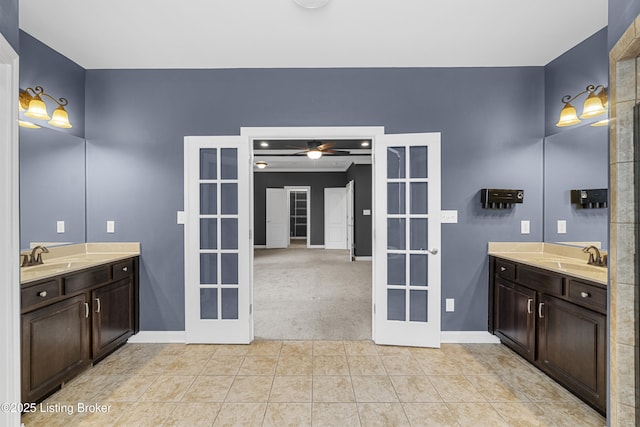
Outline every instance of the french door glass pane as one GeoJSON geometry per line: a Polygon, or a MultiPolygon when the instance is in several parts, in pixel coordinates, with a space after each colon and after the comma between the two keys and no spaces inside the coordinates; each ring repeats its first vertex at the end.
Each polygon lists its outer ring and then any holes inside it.
{"type": "Polygon", "coordinates": [[[410,286],[427,286],[428,258],[427,254],[410,254],[410,286]]]}
{"type": "Polygon", "coordinates": [[[428,244],[428,240],[427,236],[428,230],[428,219],[424,218],[410,218],[410,250],[427,250],[428,244]]]}
{"type": "Polygon", "coordinates": [[[390,218],[386,221],[388,222],[387,233],[388,249],[397,250],[403,250],[406,248],[405,235],[406,220],[403,218],[390,218]]]}
{"type": "Polygon", "coordinates": [[[405,200],[405,183],[387,183],[387,214],[404,214],[405,212],[406,201],[405,200]]]}
{"type": "Polygon", "coordinates": [[[221,249],[238,249],[238,218],[221,218],[221,249]]]}
{"type": "Polygon", "coordinates": [[[217,253],[200,253],[200,284],[217,284],[217,253]]]}
{"type": "Polygon", "coordinates": [[[221,214],[226,215],[234,215],[238,213],[238,187],[236,183],[221,183],[221,214]]]}
{"type": "Polygon", "coordinates": [[[200,249],[217,249],[217,218],[200,218],[200,249]]]}
{"type": "Polygon", "coordinates": [[[410,290],[410,321],[427,322],[427,296],[428,290],[410,290]]]}
{"type": "Polygon", "coordinates": [[[221,288],[221,296],[222,300],[221,303],[222,319],[238,319],[238,288],[221,288]]]}
{"type": "Polygon", "coordinates": [[[425,182],[414,182],[410,184],[410,214],[428,214],[428,184],[425,182]]]}
{"type": "Polygon", "coordinates": [[[200,179],[217,179],[217,149],[200,149],[200,179]]]}
{"type": "Polygon", "coordinates": [[[200,288],[200,319],[218,319],[217,304],[217,288],[200,288]]]}
{"type": "Polygon", "coordinates": [[[387,256],[387,285],[406,285],[406,259],[404,254],[388,253],[387,256]]]}
{"type": "Polygon", "coordinates": [[[406,173],[405,170],[406,169],[405,162],[405,147],[388,147],[387,150],[387,178],[404,178],[406,173]]]}
{"type": "Polygon", "coordinates": [[[387,289],[387,320],[395,320],[406,321],[406,316],[405,290],[401,289],[387,289]]]}
{"type": "Polygon", "coordinates": [[[221,253],[221,278],[222,284],[238,284],[238,253],[221,253]]]}
{"type": "Polygon", "coordinates": [[[217,213],[217,184],[213,183],[204,183],[200,185],[200,214],[204,215],[217,213]]]}
{"type": "Polygon", "coordinates": [[[423,146],[414,146],[410,148],[410,172],[411,178],[427,178],[427,147],[423,146]]]}
{"type": "Polygon", "coordinates": [[[237,148],[221,148],[221,179],[238,179],[237,170],[237,148]]]}

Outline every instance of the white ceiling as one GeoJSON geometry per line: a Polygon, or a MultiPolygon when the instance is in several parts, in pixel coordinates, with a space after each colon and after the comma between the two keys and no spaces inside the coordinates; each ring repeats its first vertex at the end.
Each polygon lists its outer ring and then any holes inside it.
{"type": "Polygon", "coordinates": [[[56,0],[19,0],[20,28],[87,69],[158,68],[414,67],[525,66],[543,66],[607,25],[607,0],[330,0],[327,6],[315,10],[304,9],[291,0],[56,0]]]}

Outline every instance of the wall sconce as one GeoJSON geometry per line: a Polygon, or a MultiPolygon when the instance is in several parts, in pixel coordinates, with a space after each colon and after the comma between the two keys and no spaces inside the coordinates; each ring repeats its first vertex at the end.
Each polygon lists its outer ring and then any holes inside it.
{"type": "MultiPolygon", "coordinates": [[[[562,98],[562,102],[565,104],[560,113],[560,119],[555,125],[559,127],[570,126],[581,122],[581,119],[586,119],[598,116],[607,112],[608,104],[607,89],[602,85],[588,85],[585,90],[572,97],[568,94],[562,98]],[[576,110],[570,103],[584,93],[588,94],[583,106],[583,112],[579,119],[576,110]],[[595,93],[599,88],[600,90],[597,94],[595,93]]],[[[606,119],[592,124],[592,126],[603,126],[609,123],[606,119]]]]}
{"type": "MultiPolygon", "coordinates": [[[[47,120],[50,125],[61,128],[71,128],[72,126],[69,121],[68,113],[64,108],[68,103],[67,98],[61,98],[57,99],[46,93],[40,85],[33,88],[29,87],[24,90],[20,90],[19,97],[19,105],[21,111],[25,111],[24,115],[31,118],[42,120],[47,120]],[[42,99],[42,95],[54,101],[59,106],[54,110],[52,118],[47,112],[46,105],[42,99]]],[[[23,127],[36,128],[40,128],[36,124],[24,121],[19,121],[19,125],[23,127]]]]}

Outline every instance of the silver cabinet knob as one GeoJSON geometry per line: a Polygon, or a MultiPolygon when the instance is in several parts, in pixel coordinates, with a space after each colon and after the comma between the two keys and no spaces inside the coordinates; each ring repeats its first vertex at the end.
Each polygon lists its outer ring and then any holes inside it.
{"type": "Polygon", "coordinates": [[[500,271],[503,272],[507,270],[507,268],[505,267],[500,267],[500,271]]]}
{"type": "Polygon", "coordinates": [[[438,253],[438,249],[437,248],[433,248],[429,250],[426,251],[433,255],[437,254],[438,253]]]}
{"type": "Polygon", "coordinates": [[[590,294],[587,292],[582,291],[580,294],[582,298],[586,298],[590,297],[590,294]]]}
{"type": "Polygon", "coordinates": [[[128,266],[127,268],[126,266],[122,268],[122,271],[127,272],[128,270],[128,266]]]}
{"type": "Polygon", "coordinates": [[[38,296],[43,297],[43,298],[47,296],[47,292],[46,291],[42,291],[38,293],[38,296]]]}

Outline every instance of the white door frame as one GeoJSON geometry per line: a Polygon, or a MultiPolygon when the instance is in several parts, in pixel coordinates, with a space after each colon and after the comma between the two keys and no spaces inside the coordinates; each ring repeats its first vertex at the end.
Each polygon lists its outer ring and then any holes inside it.
{"type": "MultiPolygon", "coordinates": [[[[287,212],[290,213],[290,196],[291,192],[296,191],[305,191],[307,196],[306,201],[306,245],[308,249],[310,247],[311,231],[310,221],[311,217],[311,186],[285,186],[284,188],[286,193],[287,207],[287,212]]],[[[291,238],[289,233],[288,245],[290,244],[291,238]]]]}
{"type": "MultiPolygon", "coordinates": [[[[0,377],[4,379],[0,383],[0,403],[20,403],[20,320],[19,221],[19,161],[18,124],[19,57],[5,38],[0,34],[0,235],[5,236],[0,241],[0,282],[6,285],[0,287],[0,340],[6,349],[0,353],[0,377]]],[[[0,425],[13,426],[20,426],[20,411],[4,411],[0,412],[0,425]]]]}

